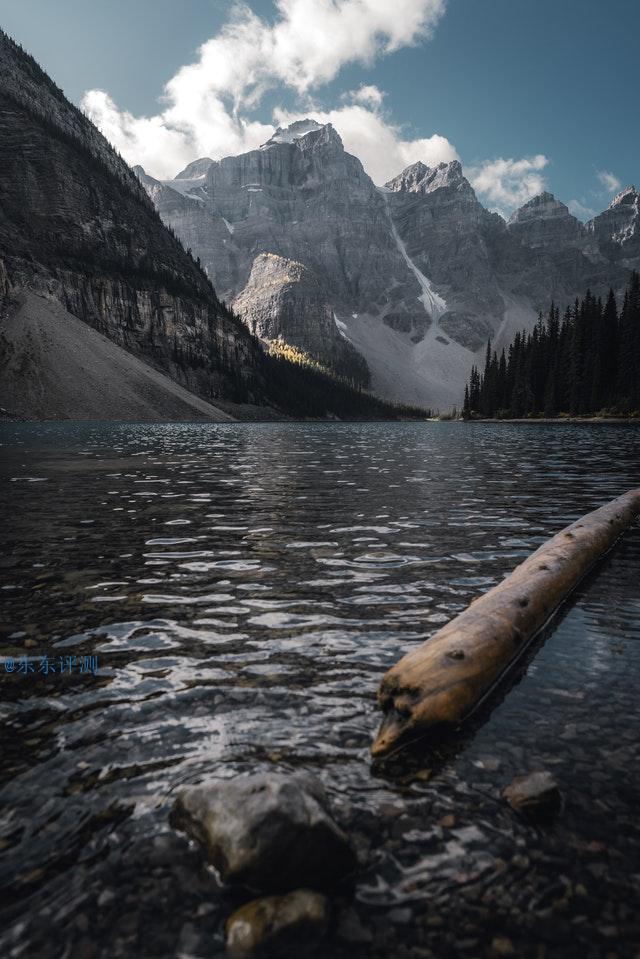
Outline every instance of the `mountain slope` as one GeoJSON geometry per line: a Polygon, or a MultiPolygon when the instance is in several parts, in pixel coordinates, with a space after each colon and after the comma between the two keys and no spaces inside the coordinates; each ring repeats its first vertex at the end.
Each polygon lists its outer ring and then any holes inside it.
{"type": "Polygon", "coordinates": [[[230,421],[233,417],[190,392],[164,374],[153,368],[65,310],[56,300],[26,291],[19,295],[17,308],[1,318],[0,333],[1,374],[0,379],[0,406],[14,416],[26,420],[70,419],[113,420],[142,422],[191,421],[217,422],[230,421]]]}

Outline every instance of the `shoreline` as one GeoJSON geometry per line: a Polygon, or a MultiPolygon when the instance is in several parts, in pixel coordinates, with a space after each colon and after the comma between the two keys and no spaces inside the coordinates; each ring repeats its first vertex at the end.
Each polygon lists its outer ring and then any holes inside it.
{"type": "MultiPolygon", "coordinates": [[[[632,417],[591,417],[485,418],[464,419],[445,416],[433,416],[421,418],[405,417],[395,419],[377,418],[352,418],[314,417],[304,418],[283,416],[269,407],[264,407],[265,417],[251,417],[242,414],[255,409],[247,405],[216,401],[222,410],[229,417],[224,422],[236,425],[246,424],[273,423],[291,424],[298,423],[334,423],[338,424],[359,423],[443,423],[470,424],[605,424],[627,424],[640,425],[640,416],[632,417]]],[[[48,418],[33,418],[16,415],[0,406],[0,424],[55,423],[145,423],[152,425],[189,423],[195,425],[216,422],[209,419],[119,419],[111,418],[97,419],[88,417],[76,418],[56,416],[48,418]]]]}
{"type": "Polygon", "coordinates": [[[511,424],[515,423],[538,424],[563,424],[567,423],[590,424],[636,424],[640,425],[640,417],[605,417],[593,416],[591,417],[551,417],[529,418],[488,418],[461,420],[458,422],[472,423],[495,424],[500,423],[511,424]]]}

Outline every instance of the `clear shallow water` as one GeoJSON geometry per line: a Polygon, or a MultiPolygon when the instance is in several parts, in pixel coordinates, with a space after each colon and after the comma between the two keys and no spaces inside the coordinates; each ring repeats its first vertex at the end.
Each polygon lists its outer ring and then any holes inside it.
{"type": "Polygon", "coordinates": [[[35,674],[0,673],[2,736],[0,875],[2,886],[1,954],[13,956],[210,956],[223,954],[223,921],[232,904],[166,819],[177,786],[258,769],[310,769],[325,782],[338,820],[352,834],[364,863],[351,904],[341,899],[323,956],[385,954],[391,941],[397,955],[484,955],[496,935],[510,937],[519,955],[539,955],[540,942],[553,955],[631,955],[638,901],[633,889],[640,867],[640,838],[636,816],[640,661],[640,530],[636,526],[582,587],[511,686],[502,689],[450,756],[425,756],[394,774],[370,768],[369,743],[379,720],[374,694],[383,671],[509,571],[558,528],[640,482],[640,431],[633,426],[435,424],[9,425],[0,430],[1,488],[5,548],[2,555],[3,657],[31,657],[35,674]],[[565,811],[555,828],[534,831],[507,811],[498,794],[515,774],[550,768],[566,793],[565,811]],[[77,657],[73,671],[46,677],[37,671],[42,655],[77,657]],[[99,674],[79,673],[84,656],[98,656],[99,674]]]}

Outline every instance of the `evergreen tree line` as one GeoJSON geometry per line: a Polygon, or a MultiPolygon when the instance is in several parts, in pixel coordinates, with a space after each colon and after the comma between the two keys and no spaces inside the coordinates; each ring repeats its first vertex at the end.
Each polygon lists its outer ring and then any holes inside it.
{"type": "Polygon", "coordinates": [[[561,319],[559,310],[553,303],[546,318],[541,315],[533,331],[518,333],[507,353],[503,350],[499,358],[488,341],[483,373],[474,365],[464,394],[463,417],[514,418],[541,416],[610,414],[615,415],[640,414],[640,273],[633,271],[620,311],[612,288],[605,303],[590,292],[566,311],[561,319]]]}

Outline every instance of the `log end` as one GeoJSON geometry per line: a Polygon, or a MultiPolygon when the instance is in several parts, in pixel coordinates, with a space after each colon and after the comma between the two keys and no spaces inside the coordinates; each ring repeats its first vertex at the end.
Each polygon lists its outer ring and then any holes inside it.
{"type": "Polygon", "coordinates": [[[425,736],[435,727],[441,730],[456,725],[469,699],[469,687],[464,679],[439,688],[423,688],[418,677],[405,663],[402,659],[383,678],[377,697],[384,714],[383,719],[371,748],[372,757],[378,759],[425,736]]]}

